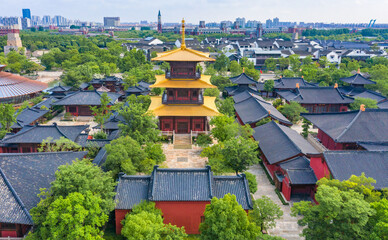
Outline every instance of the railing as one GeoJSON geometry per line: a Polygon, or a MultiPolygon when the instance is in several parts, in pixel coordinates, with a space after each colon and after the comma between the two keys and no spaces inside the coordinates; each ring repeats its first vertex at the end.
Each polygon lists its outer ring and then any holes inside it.
{"type": "Polygon", "coordinates": [[[173,136],[173,131],[160,131],[160,135],[165,136],[173,136]]]}
{"type": "Polygon", "coordinates": [[[165,76],[168,79],[174,78],[189,79],[197,79],[201,78],[201,72],[199,71],[197,71],[193,73],[171,73],[170,71],[166,71],[165,76]]]}
{"type": "Polygon", "coordinates": [[[24,237],[0,237],[0,240],[19,240],[26,239],[24,237]]]}
{"type": "Polygon", "coordinates": [[[197,100],[181,100],[175,99],[169,100],[166,92],[164,92],[162,96],[162,104],[203,104],[204,100],[203,98],[203,94],[201,92],[198,96],[197,100]]]}
{"type": "Polygon", "coordinates": [[[327,148],[318,141],[315,137],[310,134],[308,134],[307,141],[318,151],[322,153],[322,152],[327,151],[327,148]]]}

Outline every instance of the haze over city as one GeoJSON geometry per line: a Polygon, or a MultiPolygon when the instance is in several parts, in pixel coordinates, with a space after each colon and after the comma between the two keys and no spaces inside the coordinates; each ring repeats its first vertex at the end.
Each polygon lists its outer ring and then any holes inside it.
{"type": "Polygon", "coordinates": [[[143,20],[151,21],[152,22],[156,21],[157,11],[161,10],[164,22],[177,22],[183,17],[190,23],[198,23],[199,20],[205,20],[206,22],[228,20],[234,19],[237,17],[245,17],[246,19],[257,20],[262,22],[269,18],[279,17],[283,21],[325,22],[352,23],[367,23],[372,19],[377,19],[376,23],[387,23],[388,19],[387,10],[388,0],[369,1],[365,0],[318,0],[314,1],[308,0],[275,0],[271,1],[257,0],[245,0],[241,1],[223,0],[209,0],[187,1],[170,0],[160,1],[112,0],[108,1],[104,0],[59,0],[55,1],[49,0],[38,0],[34,1],[26,0],[17,0],[0,9],[0,16],[20,16],[22,8],[30,8],[33,15],[60,15],[70,19],[79,19],[85,21],[89,21],[102,22],[104,16],[119,16],[122,22],[137,22],[143,20]]]}

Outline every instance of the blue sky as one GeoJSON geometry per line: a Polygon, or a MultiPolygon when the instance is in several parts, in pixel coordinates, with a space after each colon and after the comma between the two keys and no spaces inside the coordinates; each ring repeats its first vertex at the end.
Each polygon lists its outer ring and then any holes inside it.
{"type": "Polygon", "coordinates": [[[237,17],[244,17],[248,20],[255,20],[264,21],[269,18],[279,17],[280,21],[331,22],[352,23],[350,22],[363,23],[369,23],[370,18],[377,19],[376,23],[388,23],[388,0],[239,0],[145,0],[34,0],[0,0],[0,16],[21,16],[21,8],[30,8],[33,15],[61,15],[67,18],[102,22],[104,16],[119,16],[122,22],[136,22],[141,20],[156,21],[158,9],[161,10],[163,22],[179,22],[183,17],[189,22],[197,24],[199,20],[204,20],[207,22],[226,20],[233,20],[237,17]]]}

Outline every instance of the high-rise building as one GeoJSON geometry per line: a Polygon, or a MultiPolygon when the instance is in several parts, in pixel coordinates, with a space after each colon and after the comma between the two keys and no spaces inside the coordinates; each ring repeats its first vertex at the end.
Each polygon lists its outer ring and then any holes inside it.
{"type": "Polygon", "coordinates": [[[258,23],[257,25],[256,32],[257,30],[256,34],[257,38],[262,38],[263,34],[263,27],[261,23],[258,23]]]}
{"type": "Polygon", "coordinates": [[[23,18],[27,18],[31,20],[31,13],[30,9],[22,9],[22,14],[23,18]]]}
{"type": "Polygon", "coordinates": [[[245,18],[236,18],[235,24],[236,22],[238,26],[240,28],[245,28],[245,18]]]}
{"type": "Polygon", "coordinates": [[[67,24],[67,19],[62,16],[56,15],[58,16],[54,16],[53,21],[54,24],[58,26],[66,26],[67,24]]]}
{"type": "Polygon", "coordinates": [[[267,19],[269,20],[266,20],[266,28],[272,28],[273,27],[273,23],[271,19],[267,19]]]}
{"type": "Polygon", "coordinates": [[[158,33],[162,33],[162,29],[161,14],[159,9],[158,18],[158,22],[157,29],[158,33]]]}
{"type": "Polygon", "coordinates": [[[279,27],[279,17],[278,19],[277,17],[273,19],[273,27],[279,27]]]}
{"type": "Polygon", "coordinates": [[[27,18],[22,18],[21,21],[22,25],[22,29],[24,30],[30,28],[31,26],[31,19],[27,18]]]}
{"type": "Polygon", "coordinates": [[[50,16],[46,15],[44,16],[43,16],[42,20],[42,24],[46,26],[50,25],[51,23],[52,25],[52,21],[50,16]]]}
{"type": "Polygon", "coordinates": [[[120,25],[120,17],[104,17],[104,26],[107,27],[115,27],[120,25]]]}
{"type": "Polygon", "coordinates": [[[200,21],[199,24],[199,28],[205,28],[206,27],[205,22],[206,21],[200,21]]]}
{"type": "Polygon", "coordinates": [[[2,19],[2,24],[5,26],[13,26],[19,28],[17,29],[21,29],[22,25],[22,19],[19,17],[5,17],[3,18],[2,19]],[[15,26],[16,25],[18,26],[15,26]]]}
{"type": "Polygon", "coordinates": [[[37,25],[41,25],[41,23],[42,25],[40,16],[32,16],[31,21],[31,25],[36,26],[37,25]]]}

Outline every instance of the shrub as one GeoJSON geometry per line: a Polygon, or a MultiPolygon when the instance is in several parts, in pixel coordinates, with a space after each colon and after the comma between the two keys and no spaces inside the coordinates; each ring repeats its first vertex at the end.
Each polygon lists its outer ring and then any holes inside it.
{"type": "Polygon", "coordinates": [[[199,134],[196,141],[197,145],[201,147],[205,147],[211,144],[212,143],[212,139],[210,135],[204,134],[199,134]]]}

